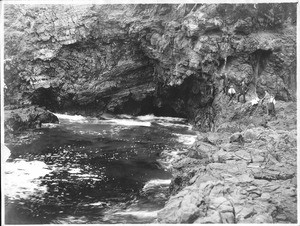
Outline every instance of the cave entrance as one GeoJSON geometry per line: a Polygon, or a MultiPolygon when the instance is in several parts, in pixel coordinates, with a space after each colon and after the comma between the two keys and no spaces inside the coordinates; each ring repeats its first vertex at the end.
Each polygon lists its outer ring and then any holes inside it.
{"type": "Polygon", "coordinates": [[[127,114],[135,116],[152,114],[156,116],[171,117],[176,117],[185,118],[186,116],[182,114],[176,112],[169,104],[170,103],[163,103],[161,99],[154,95],[150,95],[143,99],[138,101],[133,98],[134,97],[129,97],[127,101],[126,101],[116,108],[110,113],[119,114],[127,114]]]}
{"type": "Polygon", "coordinates": [[[268,58],[269,58],[272,53],[272,51],[270,50],[265,50],[259,49],[252,53],[251,57],[252,59],[252,65],[254,73],[253,78],[253,90],[255,94],[256,92],[259,96],[263,96],[264,92],[256,89],[258,80],[259,77],[264,70],[266,66],[268,58]]]}
{"type": "Polygon", "coordinates": [[[40,107],[44,107],[48,110],[52,111],[56,111],[59,107],[59,104],[56,92],[55,91],[52,87],[46,88],[41,87],[41,88],[36,89],[31,95],[29,98],[31,102],[31,104],[36,105],[37,105],[40,107]]]}
{"type": "Polygon", "coordinates": [[[210,75],[203,73],[202,72],[201,76],[191,76],[185,79],[183,83],[179,86],[165,87],[162,86],[158,87],[158,91],[156,102],[156,110],[155,114],[159,116],[166,116],[179,117],[191,119],[194,119],[198,113],[200,109],[205,109],[211,107],[212,103],[214,99],[216,88],[210,75]]]}

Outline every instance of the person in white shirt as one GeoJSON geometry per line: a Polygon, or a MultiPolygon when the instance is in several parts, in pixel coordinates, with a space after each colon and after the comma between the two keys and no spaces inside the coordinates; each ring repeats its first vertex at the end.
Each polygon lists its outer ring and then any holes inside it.
{"type": "Polygon", "coordinates": [[[234,85],[230,85],[230,87],[228,91],[229,97],[230,95],[230,100],[229,101],[235,96],[236,92],[233,86],[234,85]]]}
{"type": "Polygon", "coordinates": [[[264,102],[266,99],[267,103],[267,114],[270,115],[275,116],[276,112],[275,111],[275,106],[276,100],[275,102],[275,97],[271,95],[266,91],[265,90],[265,95],[263,99],[264,102]]]}
{"type": "Polygon", "coordinates": [[[267,106],[267,111],[268,115],[276,116],[274,115],[276,115],[275,108],[275,104],[276,102],[274,96],[271,95],[268,101],[267,106]]]}

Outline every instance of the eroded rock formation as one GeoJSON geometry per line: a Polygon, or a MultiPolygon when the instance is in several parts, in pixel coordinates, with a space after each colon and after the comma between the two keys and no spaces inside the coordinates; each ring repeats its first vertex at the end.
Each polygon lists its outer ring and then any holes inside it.
{"type": "Polygon", "coordinates": [[[11,133],[13,134],[29,128],[31,129],[40,127],[44,123],[59,123],[58,119],[55,115],[48,111],[44,109],[34,106],[29,106],[21,108],[15,108],[12,106],[10,106],[10,109],[5,109],[5,132],[7,135],[11,133]]]}
{"type": "Polygon", "coordinates": [[[179,153],[171,159],[167,159],[168,153],[167,149],[162,155],[167,160],[172,162],[171,167],[174,178],[170,187],[172,195],[166,205],[158,214],[158,222],[163,223],[272,223],[297,223],[297,165],[296,161],[297,151],[297,131],[296,104],[279,101],[277,105],[277,117],[266,117],[263,105],[253,106],[239,103],[237,107],[229,109],[227,113],[233,116],[230,123],[225,122],[220,125],[218,132],[203,133],[199,134],[198,139],[191,151],[184,153],[179,153]],[[255,112],[250,116],[251,111],[255,112]]]}
{"type": "Polygon", "coordinates": [[[203,130],[210,130],[213,119],[219,114],[221,105],[215,101],[216,97],[223,98],[220,93],[222,82],[220,75],[225,72],[238,91],[242,79],[250,87],[249,98],[256,95],[261,96],[266,89],[281,100],[291,100],[295,99],[296,69],[296,9],[295,4],[176,4],[144,5],[39,5],[5,5],[5,81],[8,87],[5,100],[7,104],[31,103],[46,107],[53,111],[71,112],[100,115],[104,112],[136,114],[154,113],[158,115],[166,115],[187,117],[203,130]]]}

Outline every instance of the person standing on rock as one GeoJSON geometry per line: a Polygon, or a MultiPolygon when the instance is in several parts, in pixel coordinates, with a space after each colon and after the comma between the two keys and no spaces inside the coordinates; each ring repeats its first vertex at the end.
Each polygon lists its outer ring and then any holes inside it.
{"type": "Polygon", "coordinates": [[[244,104],[246,101],[245,96],[248,90],[246,85],[244,81],[243,81],[241,85],[241,87],[238,97],[237,98],[239,103],[239,100],[240,96],[243,96],[243,100],[244,104]]]}
{"type": "Polygon", "coordinates": [[[276,114],[275,110],[275,106],[276,100],[275,102],[275,97],[271,95],[266,91],[265,92],[265,96],[263,97],[262,104],[266,99],[267,103],[267,114],[270,115],[275,116],[276,114]]]}
{"type": "Polygon", "coordinates": [[[228,92],[229,97],[230,95],[230,100],[228,101],[231,101],[234,96],[235,96],[236,92],[232,84],[231,84],[229,89],[228,92]]]}
{"type": "Polygon", "coordinates": [[[276,115],[275,108],[275,104],[276,102],[274,96],[270,95],[272,96],[270,97],[267,105],[268,115],[274,116],[276,115]]]}
{"type": "Polygon", "coordinates": [[[223,91],[225,95],[227,95],[228,85],[228,78],[226,73],[224,73],[221,77],[223,80],[223,91]]]}

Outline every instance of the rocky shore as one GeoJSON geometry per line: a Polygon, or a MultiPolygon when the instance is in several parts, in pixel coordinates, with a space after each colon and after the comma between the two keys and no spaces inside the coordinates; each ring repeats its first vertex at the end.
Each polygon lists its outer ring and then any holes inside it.
{"type": "Polygon", "coordinates": [[[56,124],[60,122],[57,117],[53,113],[49,111],[44,108],[41,108],[37,106],[31,106],[29,105],[25,106],[15,105],[11,105],[4,108],[4,123],[5,143],[10,146],[11,145],[16,145],[18,144],[32,142],[32,140],[36,139],[38,132],[33,130],[37,128],[41,128],[45,123],[54,123],[56,124]]]}
{"type": "Polygon", "coordinates": [[[278,101],[277,106],[277,112],[276,117],[268,117],[261,106],[254,106],[247,104],[235,104],[231,111],[232,115],[228,117],[229,122],[223,122],[215,132],[200,133],[192,149],[184,153],[179,153],[170,158],[170,153],[166,152],[162,154],[171,165],[171,170],[174,177],[170,186],[171,196],[165,206],[158,214],[158,223],[293,223],[297,223],[297,136],[296,103],[278,101]],[[246,108],[252,108],[257,111],[253,115],[245,114],[246,108]],[[240,119],[234,120],[231,116],[243,114],[240,119]]]}
{"type": "MultiPolygon", "coordinates": [[[[169,189],[171,196],[165,206],[157,215],[157,223],[297,223],[297,119],[296,114],[297,108],[295,102],[288,102],[278,101],[276,108],[276,117],[267,116],[263,105],[253,106],[248,102],[243,104],[234,102],[234,108],[227,107],[228,114],[226,120],[213,132],[203,133],[199,132],[196,141],[189,150],[173,153],[167,151],[161,152],[162,164],[172,172],[173,178],[169,189]]],[[[20,145],[20,138],[23,143],[37,138],[37,134],[27,129],[39,127],[39,122],[58,123],[57,117],[43,109],[35,107],[27,107],[8,110],[5,124],[6,140],[9,145],[20,145]]]]}
{"type": "Polygon", "coordinates": [[[156,115],[186,118],[199,133],[196,142],[190,150],[174,153],[162,152],[163,165],[171,170],[174,177],[170,186],[170,199],[158,214],[157,222],[162,223],[297,223],[297,155],[296,54],[296,3],[272,4],[158,4],[118,5],[5,5],[4,20],[4,58],[5,142],[10,145],[31,140],[38,135],[33,131],[46,123],[58,123],[58,118],[52,112],[100,117],[104,114],[156,115]],[[237,93],[241,92],[242,81],[247,85],[246,103],[238,102],[236,97],[231,101],[226,93],[228,88],[224,81],[225,74],[237,93]],[[276,99],[276,116],[267,115],[266,103],[261,102],[266,90],[276,99]],[[251,101],[261,99],[255,106],[251,101]],[[22,133],[29,130],[32,134],[22,133]]]}

